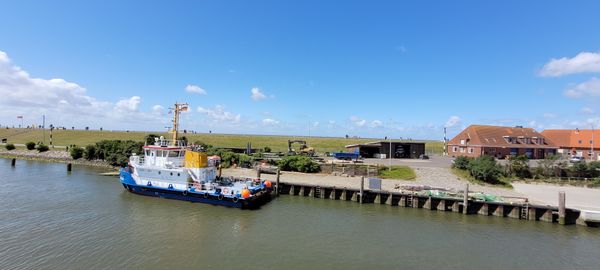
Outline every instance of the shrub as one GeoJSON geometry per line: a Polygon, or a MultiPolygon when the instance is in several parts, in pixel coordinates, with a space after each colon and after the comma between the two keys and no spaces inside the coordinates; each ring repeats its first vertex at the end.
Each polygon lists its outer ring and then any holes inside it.
{"type": "Polygon", "coordinates": [[[13,150],[17,148],[13,145],[15,144],[10,143],[8,144],[7,145],[6,143],[5,148],[10,151],[11,150],[13,150]]]}
{"type": "Polygon", "coordinates": [[[589,172],[593,178],[599,175],[600,173],[600,161],[593,161],[588,163],[588,168],[589,172]]]}
{"type": "Polygon", "coordinates": [[[141,153],[143,144],[143,142],[138,142],[130,140],[123,141],[119,140],[102,140],[104,141],[97,142],[95,148],[95,155],[94,155],[96,159],[102,159],[114,166],[126,166],[128,158],[133,153],[141,153]]]}
{"type": "Polygon", "coordinates": [[[489,156],[483,156],[475,159],[471,160],[469,167],[470,174],[476,179],[486,182],[490,183],[495,184],[499,182],[498,180],[502,173],[501,167],[497,164],[494,158],[489,156]]]}
{"type": "Polygon", "coordinates": [[[270,147],[266,146],[263,148],[263,152],[268,153],[270,153],[272,150],[270,147]]]}
{"type": "Polygon", "coordinates": [[[460,156],[455,159],[453,165],[451,165],[455,168],[463,170],[467,170],[469,167],[469,163],[470,165],[471,158],[469,158],[464,156],[460,156]]]}
{"type": "Polygon", "coordinates": [[[155,141],[155,138],[159,138],[161,136],[154,134],[148,134],[145,138],[146,145],[154,145],[155,141]]]}
{"type": "Polygon", "coordinates": [[[509,160],[508,167],[508,172],[513,176],[515,176],[521,178],[527,178],[531,176],[531,175],[528,163],[528,158],[523,155],[515,157],[511,157],[509,160]]]}
{"type": "Polygon", "coordinates": [[[577,177],[585,177],[585,176],[588,172],[588,165],[584,162],[578,162],[574,164],[570,169],[577,177]]]}
{"type": "Polygon", "coordinates": [[[39,144],[37,147],[38,152],[45,152],[49,150],[49,147],[48,146],[43,144],[39,144]]]}
{"type": "Polygon", "coordinates": [[[34,150],[36,145],[34,142],[27,142],[25,145],[27,150],[34,150]]]}
{"type": "Polygon", "coordinates": [[[84,158],[88,160],[92,160],[96,158],[96,147],[93,145],[87,145],[84,150],[83,155],[84,158]]]}
{"type": "Polygon", "coordinates": [[[308,173],[312,173],[320,171],[320,165],[308,157],[304,156],[287,156],[279,161],[279,166],[281,170],[288,171],[294,171],[308,173]]]}
{"type": "Polygon", "coordinates": [[[70,154],[73,159],[75,160],[79,159],[83,157],[84,149],[76,146],[77,147],[72,147],[70,150],[70,154]]]}

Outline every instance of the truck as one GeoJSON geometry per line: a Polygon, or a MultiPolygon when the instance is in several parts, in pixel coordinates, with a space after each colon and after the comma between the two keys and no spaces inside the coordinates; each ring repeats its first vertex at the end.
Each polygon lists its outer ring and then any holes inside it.
{"type": "Polygon", "coordinates": [[[356,160],[360,158],[360,157],[359,153],[354,153],[340,152],[337,152],[332,154],[332,155],[335,159],[346,160],[356,160]]]}

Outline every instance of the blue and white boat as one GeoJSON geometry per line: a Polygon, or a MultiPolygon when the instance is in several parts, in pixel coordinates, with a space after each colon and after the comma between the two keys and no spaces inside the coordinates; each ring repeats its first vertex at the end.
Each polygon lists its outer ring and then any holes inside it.
{"type": "MultiPolygon", "coordinates": [[[[124,188],[133,193],[164,198],[182,200],[241,208],[255,208],[263,204],[271,199],[271,182],[254,179],[225,178],[217,175],[217,167],[221,158],[215,156],[209,157],[197,147],[185,145],[182,141],[168,141],[161,137],[156,139],[154,145],[147,145],[143,146],[144,156],[132,155],[126,168],[122,168],[120,172],[120,179],[124,188]]],[[[187,108],[187,104],[176,104],[173,110],[175,114],[173,138],[177,139],[177,124],[179,112],[187,108]]]]}

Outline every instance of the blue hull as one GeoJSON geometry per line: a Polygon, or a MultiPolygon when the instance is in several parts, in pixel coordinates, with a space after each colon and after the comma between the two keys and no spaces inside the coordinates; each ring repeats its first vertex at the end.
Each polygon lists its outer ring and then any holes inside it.
{"type": "Polygon", "coordinates": [[[177,190],[157,188],[150,186],[143,186],[135,184],[130,174],[122,170],[121,173],[121,183],[125,189],[133,193],[148,196],[179,200],[216,205],[228,206],[229,207],[247,209],[253,209],[257,208],[271,200],[271,192],[269,189],[256,193],[252,197],[245,199],[237,199],[221,196],[209,194],[202,194],[191,192],[184,192],[177,190]]]}

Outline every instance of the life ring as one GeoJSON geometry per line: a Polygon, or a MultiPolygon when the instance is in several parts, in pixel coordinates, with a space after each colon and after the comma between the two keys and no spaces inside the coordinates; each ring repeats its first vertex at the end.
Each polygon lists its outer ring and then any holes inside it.
{"type": "Polygon", "coordinates": [[[148,181],[147,186],[152,186],[151,181],[148,181]]]}
{"type": "Polygon", "coordinates": [[[203,195],[204,198],[208,198],[209,196],[209,195],[206,191],[203,195]]]}
{"type": "Polygon", "coordinates": [[[218,199],[219,200],[223,200],[224,197],[223,194],[219,194],[218,199]]]}
{"type": "Polygon", "coordinates": [[[236,203],[237,203],[239,199],[236,195],[234,198],[233,196],[233,202],[236,203]]]}
{"type": "Polygon", "coordinates": [[[169,184],[168,189],[173,189],[173,185],[171,184],[169,184]]]}
{"type": "Polygon", "coordinates": [[[229,189],[228,188],[224,188],[222,193],[227,194],[229,193],[229,189]]]}
{"type": "Polygon", "coordinates": [[[187,196],[188,193],[187,190],[185,190],[181,193],[185,196],[187,196]]]}

